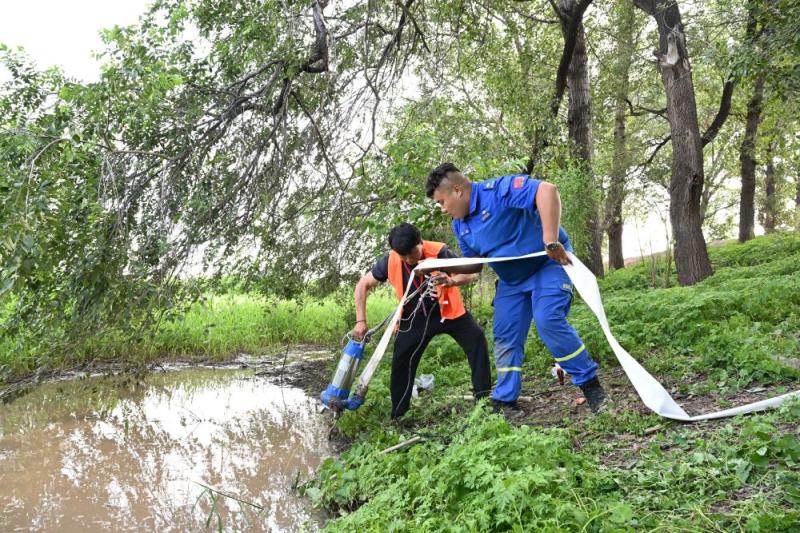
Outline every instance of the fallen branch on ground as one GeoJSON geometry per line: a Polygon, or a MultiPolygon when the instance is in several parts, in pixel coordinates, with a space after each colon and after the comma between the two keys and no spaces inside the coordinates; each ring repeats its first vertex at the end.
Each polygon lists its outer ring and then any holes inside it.
{"type": "Polygon", "coordinates": [[[391,447],[385,449],[380,452],[383,454],[390,453],[394,451],[398,450],[422,441],[422,437],[418,436],[414,437],[391,447]]]}

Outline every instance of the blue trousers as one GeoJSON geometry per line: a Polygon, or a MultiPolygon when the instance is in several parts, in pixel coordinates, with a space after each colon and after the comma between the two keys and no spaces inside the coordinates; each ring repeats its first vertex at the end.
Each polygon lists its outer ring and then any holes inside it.
{"type": "Polygon", "coordinates": [[[492,395],[493,400],[513,401],[518,398],[521,388],[521,372],[524,359],[524,349],[532,319],[535,324],[539,336],[555,360],[572,378],[573,384],[580,385],[595,378],[598,365],[590,356],[581,339],[566,319],[571,305],[573,287],[563,268],[554,261],[550,261],[524,282],[513,286],[499,280],[494,301],[494,350],[497,373],[497,382],[492,395]]]}

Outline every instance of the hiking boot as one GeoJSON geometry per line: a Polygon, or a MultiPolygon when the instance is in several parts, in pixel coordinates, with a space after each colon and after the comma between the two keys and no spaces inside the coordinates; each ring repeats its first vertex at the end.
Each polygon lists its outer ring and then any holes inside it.
{"type": "Polygon", "coordinates": [[[521,417],[524,413],[516,401],[510,401],[510,402],[492,399],[491,401],[493,413],[501,413],[508,420],[512,420],[521,417]]]}
{"type": "Polygon", "coordinates": [[[608,406],[609,400],[607,395],[600,383],[597,377],[579,386],[583,393],[588,403],[592,413],[599,413],[604,411],[608,406]]]}

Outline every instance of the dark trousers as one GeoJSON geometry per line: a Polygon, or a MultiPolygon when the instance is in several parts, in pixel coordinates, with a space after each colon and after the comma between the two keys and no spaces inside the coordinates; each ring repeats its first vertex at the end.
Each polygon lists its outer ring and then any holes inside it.
{"type": "Polygon", "coordinates": [[[483,330],[469,312],[456,319],[442,321],[437,305],[425,315],[420,309],[409,323],[406,319],[402,321],[395,342],[392,362],[391,383],[392,417],[400,417],[409,409],[415,377],[422,354],[433,337],[440,334],[449,334],[465,352],[471,369],[473,393],[477,399],[486,396],[491,390],[491,377],[487,342],[483,330]]]}

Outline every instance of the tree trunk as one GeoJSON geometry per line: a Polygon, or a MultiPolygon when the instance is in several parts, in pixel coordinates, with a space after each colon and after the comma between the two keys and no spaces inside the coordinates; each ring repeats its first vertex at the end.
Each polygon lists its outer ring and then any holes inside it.
{"type": "Polygon", "coordinates": [[[748,103],[745,133],[740,149],[740,163],[742,184],[740,195],[739,230],[738,242],[744,242],[754,237],[755,209],[755,190],[756,182],[755,171],[757,163],[755,159],[755,142],[758,128],[761,118],[764,80],[760,76],[755,82],[753,95],[748,103]]]}
{"type": "Polygon", "coordinates": [[[623,239],[622,201],[615,202],[611,207],[611,211],[606,214],[611,217],[608,222],[607,229],[609,248],[609,270],[621,269],[624,268],[623,239]]]}
{"type": "Polygon", "coordinates": [[[775,169],[774,162],[773,145],[769,144],[767,151],[767,163],[765,177],[765,198],[764,225],[765,233],[770,234],[775,232],[777,216],[777,201],[775,189],[775,169]]]}
{"type": "Polygon", "coordinates": [[[795,208],[795,230],[800,231],[800,173],[795,178],[796,185],[795,208]]]}
{"type": "MultiPolygon", "coordinates": [[[[592,169],[592,116],[588,61],[583,25],[581,23],[577,30],[575,46],[567,75],[567,86],[569,91],[568,122],[569,135],[573,148],[573,156],[580,161],[587,185],[594,191],[592,169]]],[[[587,237],[586,258],[587,267],[598,277],[603,276],[602,244],[602,227],[600,221],[600,206],[595,196],[590,193],[586,226],[587,237]]],[[[568,22],[572,16],[582,16],[582,13],[576,15],[577,0],[561,0],[560,9],[566,20],[561,24],[565,39],[567,38],[568,22]]]]}
{"type": "Polygon", "coordinates": [[[634,0],[635,4],[653,17],[658,25],[660,49],[658,54],[662,80],[666,94],[668,115],[671,132],[672,154],[670,189],[670,219],[675,240],[675,259],[679,283],[683,285],[692,285],[713,274],[702,229],[703,218],[700,208],[704,179],[702,144],[698,121],[691,69],[678,4],[671,0],[634,0]]]}
{"type": "Polygon", "coordinates": [[[605,217],[609,251],[609,270],[624,268],[624,260],[622,240],[623,230],[622,208],[625,194],[625,179],[629,163],[626,142],[626,102],[629,90],[629,73],[634,51],[634,35],[635,13],[632,3],[623,2],[615,7],[619,10],[616,21],[618,31],[616,55],[617,59],[614,71],[614,78],[618,81],[615,93],[614,145],[609,188],[606,200],[605,217]]]}

